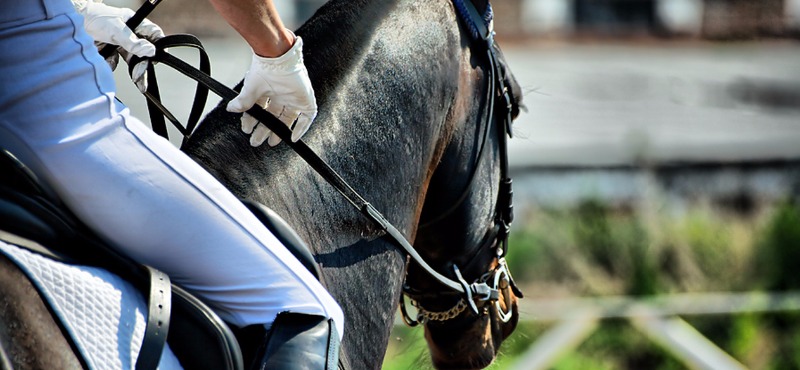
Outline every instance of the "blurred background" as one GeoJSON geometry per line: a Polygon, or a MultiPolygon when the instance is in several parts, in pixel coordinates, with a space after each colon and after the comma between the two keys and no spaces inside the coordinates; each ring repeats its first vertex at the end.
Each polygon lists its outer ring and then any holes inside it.
{"type": "MultiPolygon", "coordinates": [[[[522,316],[518,331],[506,342],[494,369],[666,369],[705,368],[800,369],[800,17],[800,0],[493,0],[497,36],[512,70],[523,87],[526,112],[516,121],[510,156],[515,186],[516,220],[512,230],[509,259],[511,270],[527,295],[520,303],[522,316]]],[[[168,0],[150,17],[169,33],[187,32],[199,35],[210,50],[214,76],[231,86],[240,80],[249,64],[249,49],[204,1],[168,0]]],[[[396,326],[384,364],[387,369],[431,368],[421,330],[396,326]]],[[[179,117],[186,117],[191,99],[189,82],[165,72],[162,94],[179,117]]],[[[275,1],[291,29],[301,25],[324,0],[275,1]]],[[[121,96],[138,117],[147,117],[143,102],[120,68],[117,72],[121,96]]],[[[139,1],[116,1],[135,8],[139,1]]]]}

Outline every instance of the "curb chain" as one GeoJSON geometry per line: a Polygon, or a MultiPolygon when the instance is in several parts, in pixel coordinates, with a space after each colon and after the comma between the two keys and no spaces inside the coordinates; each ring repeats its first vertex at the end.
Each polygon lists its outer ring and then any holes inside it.
{"type": "Polygon", "coordinates": [[[412,305],[418,310],[418,321],[423,321],[419,319],[421,318],[427,321],[446,321],[456,317],[460,314],[467,308],[467,304],[462,297],[456,305],[448,310],[439,312],[435,312],[429,311],[423,308],[419,303],[414,300],[411,300],[412,305]]]}

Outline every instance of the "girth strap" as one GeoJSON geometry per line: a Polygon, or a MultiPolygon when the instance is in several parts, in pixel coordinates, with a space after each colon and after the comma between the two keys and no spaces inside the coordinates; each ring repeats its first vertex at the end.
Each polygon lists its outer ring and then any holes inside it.
{"type": "Polygon", "coordinates": [[[148,303],[148,316],[143,341],[136,362],[135,370],[145,370],[156,369],[158,365],[165,346],[166,341],[169,328],[171,309],[171,285],[169,277],[164,273],[149,266],[143,265],[150,277],[150,285],[148,303]]]}

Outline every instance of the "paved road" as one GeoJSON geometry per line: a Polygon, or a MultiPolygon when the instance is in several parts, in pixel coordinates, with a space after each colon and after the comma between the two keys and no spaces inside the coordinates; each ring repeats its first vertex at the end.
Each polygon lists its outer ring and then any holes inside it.
{"type": "Polygon", "coordinates": [[[629,164],[640,158],[662,161],[738,161],[758,159],[800,158],[800,46],[787,44],[706,44],[662,46],[588,45],[557,45],[511,49],[507,54],[510,64],[528,93],[525,97],[529,110],[517,125],[521,138],[513,147],[517,165],[608,165],[629,164]]]}
{"type": "MultiPolygon", "coordinates": [[[[518,167],[563,165],[568,166],[625,165],[644,159],[659,161],[741,161],[765,159],[800,159],[800,45],[788,43],[732,43],[728,44],[696,44],[600,45],[553,44],[513,45],[504,48],[509,63],[525,91],[525,100],[528,110],[516,123],[517,138],[511,141],[512,165],[518,167]]],[[[248,66],[250,50],[238,39],[205,39],[213,65],[212,75],[231,86],[238,81],[248,66]]],[[[184,78],[164,72],[162,86],[166,101],[180,117],[185,117],[189,108],[192,88],[184,78]]],[[[136,94],[120,68],[117,72],[120,95],[139,117],[146,117],[143,99],[136,94]]]]}

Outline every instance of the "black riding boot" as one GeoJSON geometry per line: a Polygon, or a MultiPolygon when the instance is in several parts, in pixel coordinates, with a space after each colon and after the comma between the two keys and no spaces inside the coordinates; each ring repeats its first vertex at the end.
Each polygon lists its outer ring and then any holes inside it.
{"type": "Polygon", "coordinates": [[[263,342],[256,354],[252,370],[281,370],[298,369],[321,370],[337,369],[338,365],[339,345],[339,337],[333,321],[320,316],[285,312],[278,315],[271,328],[267,333],[263,342]]]}

